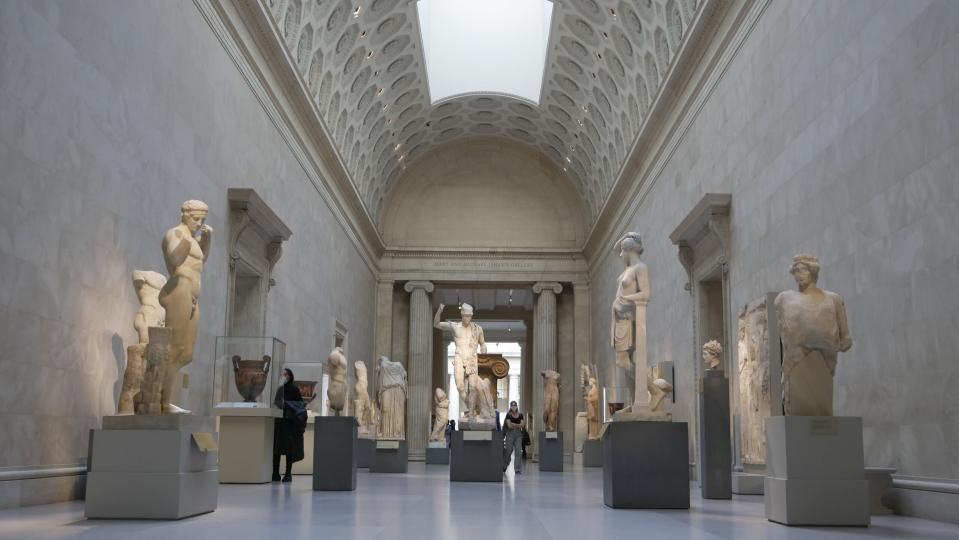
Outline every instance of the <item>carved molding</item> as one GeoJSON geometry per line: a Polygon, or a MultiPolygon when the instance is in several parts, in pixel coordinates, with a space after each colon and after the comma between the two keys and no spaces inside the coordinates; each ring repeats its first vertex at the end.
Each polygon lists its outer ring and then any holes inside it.
{"type": "Polygon", "coordinates": [[[729,214],[731,202],[731,194],[706,193],[670,235],[670,239],[678,248],[678,259],[687,273],[688,281],[685,287],[687,291],[691,291],[691,285],[698,266],[712,266],[711,262],[720,265],[724,274],[727,270],[729,251],[729,214]],[[704,244],[708,246],[716,245],[718,250],[714,247],[701,248],[704,244]]]}

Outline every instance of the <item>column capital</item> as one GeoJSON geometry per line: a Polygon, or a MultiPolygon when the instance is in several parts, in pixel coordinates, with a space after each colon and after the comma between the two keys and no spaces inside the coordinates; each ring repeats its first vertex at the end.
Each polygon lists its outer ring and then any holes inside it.
{"type": "Polygon", "coordinates": [[[563,288],[561,284],[557,282],[536,282],[532,287],[532,289],[535,294],[539,294],[550,289],[553,293],[558,294],[562,292],[563,288]]]}
{"type": "Polygon", "coordinates": [[[390,279],[377,278],[377,284],[382,286],[383,285],[388,285],[392,286],[395,282],[394,280],[390,279]]]}
{"type": "Polygon", "coordinates": [[[417,289],[424,289],[428,293],[434,292],[434,286],[432,282],[428,281],[407,281],[404,286],[404,290],[409,293],[410,293],[417,289]]]}

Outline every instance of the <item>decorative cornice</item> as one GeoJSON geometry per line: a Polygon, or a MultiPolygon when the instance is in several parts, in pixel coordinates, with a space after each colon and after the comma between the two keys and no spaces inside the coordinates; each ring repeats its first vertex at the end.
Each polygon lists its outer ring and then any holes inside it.
{"type": "Polygon", "coordinates": [[[382,258],[411,259],[423,258],[428,259],[444,259],[448,258],[463,259],[535,259],[544,260],[555,259],[572,260],[583,259],[583,253],[578,249],[513,249],[467,248],[394,248],[385,249],[382,258]]]}
{"type": "Polygon", "coordinates": [[[238,0],[193,0],[196,6],[244,78],[257,99],[311,182],[344,230],[371,271],[377,273],[377,259],[383,250],[383,244],[375,225],[361,201],[336,150],[302,79],[292,63],[292,58],[262,2],[238,0]]]}
{"type": "Polygon", "coordinates": [[[613,237],[627,228],[628,221],[634,216],[687,134],[732,60],[738,52],[771,0],[708,0],[691,29],[693,33],[684,45],[646,120],[614,187],[589,233],[583,249],[591,272],[595,271],[613,237]]]}

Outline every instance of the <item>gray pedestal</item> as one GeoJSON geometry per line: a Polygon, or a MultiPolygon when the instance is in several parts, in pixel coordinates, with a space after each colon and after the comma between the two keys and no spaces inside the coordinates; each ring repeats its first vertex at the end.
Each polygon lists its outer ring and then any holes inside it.
{"type": "Polygon", "coordinates": [[[736,494],[745,495],[764,495],[764,484],[765,476],[764,474],[744,472],[732,472],[732,492],[736,494]]]}
{"type": "Polygon", "coordinates": [[[868,526],[870,522],[869,488],[864,473],[862,423],[860,417],[828,417],[774,416],[766,419],[767,455],[767,475],[764,483],[766,516],[768,520],[788,525],[868,526]]]}
{"type": "Polygon", "coordinates": [[[450,455],[450,481],[461,482],[502,482],[503,474],[503,434],[499,431],[458,431],[453,431],[452,444],[450,455]]]}
{"type": "Polygon", "coordinates": [[[700,405],[700,485],[702,497],[706,499],[731,499],[732,494],[731,463],[732,459],[729,420],[730,416],[729,391],[728,381],[722,370],[706,369],[702,381],[700,405]]]}
{"type": "Polygon", "coordinates": [[[564,468],[563,443],[563,432],[544,432],[540,431],[538,435],[539,461],[539,470],[547,472],[563,472],[564,468]]]}
{"type": "Polygon", "coordinates": [[[450,455],[449,448],[446,447],[445,443],[441,443],[442,446],[439,445],[435,446],[429,446],[426,450],[426,465],[437,464],[448,465],[450,462],[450,455]]]}
{"type": "Polygon", "coordinates": [[[86,517],[91,518],[130,519],[178,519],[214,511],[217,505],[218,480],[217,451],[202,451],[194,439],[193,433],[204,433],[216,438],[211,419],[192,415],[138,415],[104,418],[104,429],[92,430],[90,467],[86,487],[86,517]]]}
{"type": "Polygon", "coordinates": [[[357,425],[355,417],[348,416],[316,417],[314,422],[313,471],[313,491],[352,491],[356,489],[356,469],[357,425]]]}
{"type": "Polygon", "coordinates": [[[375,442],[372,459],[370,465],[370,473],[406,473],[408,466],[408,445],[406,440],[380,440],[375,442]]]}
{"type": "Polygon", "coordinates": [[[597,467],[601,468],[603,465],[603,448],[602,440],[598,439],[588,439],[584,441],[583,450],[583,467],[597,467]]]}
{"type": "Polygon", "coordinates": [[[372,461],[375,445],[375,439],[361,438],[357,440],[356,453],[356,468],[369,468],[372,461]]]}
{"type": "Polygon", "coordinates": [[[603,480],[604,504],[612,508],[689,509],[689,482],[688,431],[686,422],[614,421],[607,427],[603,439],[603,480]]]}

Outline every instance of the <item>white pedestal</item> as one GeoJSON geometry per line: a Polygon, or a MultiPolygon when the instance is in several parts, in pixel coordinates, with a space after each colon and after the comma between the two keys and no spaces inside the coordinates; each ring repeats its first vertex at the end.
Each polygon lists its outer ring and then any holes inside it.
{"type": "Polygon", "coordinates": [[[575,418],[574,425],[574,453],[579,453],[583,452],[583,446],[588,436],[588,425],[586,412],[578,412],[575,418]]]}
{"type": "Polygon", "coordinates": [[[767,476],[764,484],[766,517],[771,521],[789,525],[868,526],[870,522],[869,487],[864,475],[862,432],[862,423],[860,417],[826,417],[774,416],[766,419],[767,455],[767,476]]]}
{"type": "Polygon", "coordinates": [[[219,483],[266,483],[271,481],[273,451],[274,419],[282,417],[282,411],[274,408],[233,408],[215,407],[213,413],[220,417],[219,483]]]}
{"type": "Polygon", "coordinates": [[[308,418],[306,431],[304,433],[304,459],[293,464],[291,473],[294,475],[308,475],[312,476],[314,465],[312,457],[314,454],[314,444],[315,438],[314,431],[315,417],[311,412],[308,418]]]}
{"type": "Polygon", "coordinates": [[[178,519],[214,511],[217,505],[217,451],[202,451],[192,435],[196,432],[214,436],[211,419],[189,415],[131,415],[120,417],[104,417],[104,429],[92,430],[90,470],[87,477],[86,496],[86,517],[91,518],[128,519],[178,519]]]}
{"type": "Polygon", "coordinates": [[[736,494],[755,495],[764,495],[764,487],[765,475],[763,474],[742,472],[732,472],[732,493],[736,494]]]}

